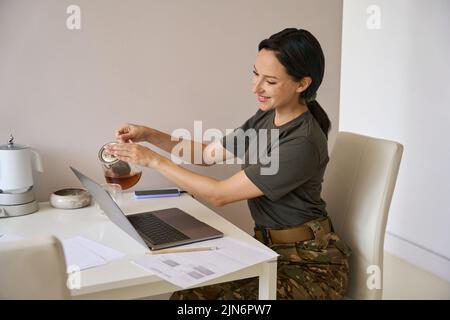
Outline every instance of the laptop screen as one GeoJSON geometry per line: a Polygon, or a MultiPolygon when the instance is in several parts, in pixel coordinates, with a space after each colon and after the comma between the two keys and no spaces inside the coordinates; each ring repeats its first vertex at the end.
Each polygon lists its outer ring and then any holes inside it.
{"type": "Polygon", "coordinates": [[[114,201],[111,197],[108,192],[95,182],[74,168],[70,167],[71,169],[78,178],[84,187],[90,192],[92,196],[111,221],[124,231],[135,240],[146,248],[149,248],[145,242],[128,220],[122,211],[114,201]]]}

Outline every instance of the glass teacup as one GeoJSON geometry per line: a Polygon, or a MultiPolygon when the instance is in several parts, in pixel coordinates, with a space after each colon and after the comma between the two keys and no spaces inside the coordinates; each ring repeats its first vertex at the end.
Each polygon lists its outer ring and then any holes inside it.
{"type": "Polygon", "coordinates": [[[106,183],[101,186],[111,195],[111,196],[113,200],[117,203],[119,203],[121,199],[122,193],[122,188],[120,184],[108,183],[106,183]]]}

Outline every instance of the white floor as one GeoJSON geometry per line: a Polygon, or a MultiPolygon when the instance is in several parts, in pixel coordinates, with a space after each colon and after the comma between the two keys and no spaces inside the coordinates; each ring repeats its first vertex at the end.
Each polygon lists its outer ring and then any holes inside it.
{"type": "Polygon", "coordinates": [[[450,283],[428,272],[418,268],[397,257],[385,252],[384,259],[384,282],[383,299],[446,299],[446,300],[450,299],[450,283]]]}

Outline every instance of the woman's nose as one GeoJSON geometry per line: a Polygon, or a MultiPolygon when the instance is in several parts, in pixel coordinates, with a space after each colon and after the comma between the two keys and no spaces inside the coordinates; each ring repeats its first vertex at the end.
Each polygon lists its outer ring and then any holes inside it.
{"type": "Polygon", "coordinates": [[[261,93],[263,91],[260,84],[262,83],[259,81],[255,81],[253,85],[252,91],[256,94],[257,93],[261,93]]]}

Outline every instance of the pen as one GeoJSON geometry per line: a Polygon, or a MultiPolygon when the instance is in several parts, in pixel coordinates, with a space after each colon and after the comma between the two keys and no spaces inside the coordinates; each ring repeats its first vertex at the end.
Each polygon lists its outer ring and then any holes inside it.
{"type": "Polygon", "coordinates": [[[176,249],[171,249],[159,250],[146,253],[152,255],[160,254],[177,253],[192,252],[205,251],[216,250],[219,248],[215,246],[212,247],[206,247],[196,248],[176,249]]]}

